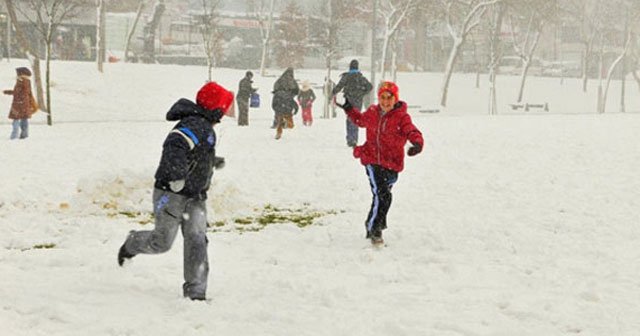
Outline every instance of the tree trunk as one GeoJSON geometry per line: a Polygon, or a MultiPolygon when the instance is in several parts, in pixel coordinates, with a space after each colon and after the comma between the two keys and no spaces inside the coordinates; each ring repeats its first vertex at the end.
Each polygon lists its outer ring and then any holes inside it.
{"type": "Polygon", "coordinates": [[[634,78],[635,79],[638,86],[639,91],[640,89],[640,77],[637,72],[638,71],[631,71],[632,74],[634,78]]]}
{"type": "Polygon", "coordinates": [[[608,69],[606,85],[605,88],[602,101],[602,110],[601,114],[605,112],[607,98],[608,92],[610,85],[611,80],[615,69],[625,57],[628,50],[628,47],[631,40],[631,35],[630,35],[626,42],[622,54],[618,56],[608,69]]]}
{"type": "Polygon", "coordinates": [[[601,33],[600,42],[599,60],[598,79],[598,89],[597,112],[600,113],[604,113],[603,94],[603,90],[602,83],[603,79],[604,61],[604,43],[602,34],[601,33]]]}
{"type": "Polygon", "coordinates": [[[442,86],[441,99],[440,103],[442,107],[446,107],[447,102],[448,90],[454,66],[458,56],[461,47],[463,42],[463,39],[459,37],[455,37],[453,43],[453,44],[446,67],[442,86]]]}
{"type": "Polygon", "coordinates": [[[386,77],[386,58],[389,41],[389,37],[385,32],[385,35],[383,41],[382,50],[382,54],[380,60],[381,61],[380,68],[381,76],[381,80],[384,80],[386,77]]]}
{"type": "Polygon", "coordinates": [[[269,17],[268,24],[265,35],[262,41],[263,46],[262,49],[262,53],[260,69],[261,76],[266,76],[266,65],[268,50],[268,45],[272,28],[272,24],[274,8],[274,0],[270,0],[270,12],[269,17]]]}
{"type": "Polygon", "coordinates": [[[51,105],[50,78],[51,78],[50,73],[51,52],[53,29],[51,17],[47,28],[46,39],[46,56],[45,63],[46,61],[45,72],[45,77],[46,99],[46,105],[48,108],[47,123],[50,127],[52,124],[52,109],[51,105]]]}
{"type": "Polygon", "coordinates": [[[582,84],[583,92],[587,93],[588,77],[588,70],[590,61],[592,57],[593,51],[593,45],[595,37],[595,33],[585,44],[585,49],[583,52],[583,56],[582,79],[582,84]]]}
{"type": "Polygon", "coordinates": [[[105,44],[104,24],[105,22],[105,5],[104,0],[98,0],[97,7],[97,12],[96,43],[96,56],[97,68],[99,72],[103,73],[103,68],[105,52],[104,48],[105,44]]]}
{"type": "Polygon", "coordinates": [[[134,21],[132,26],[129,32],[128,32],[124,53],[124,60],[125,62],[129,62],[129,52],[131,41],[132,38],[135,33],[135,31],[145,5],[145,1],[144,0],[140,0],[140,1],[134,21]]]}
{"type": "Polygon", "coordinates": [[[528,55],[525,56],[526,61],[523,67],[520,85],[517,102],[519,103],[522,101],[526,79],[531,63],[533,59],[533,55],[537,48],[540,36],[540,28],[543,26],[539,26],[535,33],[535,36],[530,49],[528,51],[528,55]]]}
{"type": "Polygon", "coordinates": [[[520,103],[522,102],[524,89],[528,71],[530,67],[531,63],[531,60],[529,60],[525,62],[522,70],[521,77],[517,102],[520,103]]]}

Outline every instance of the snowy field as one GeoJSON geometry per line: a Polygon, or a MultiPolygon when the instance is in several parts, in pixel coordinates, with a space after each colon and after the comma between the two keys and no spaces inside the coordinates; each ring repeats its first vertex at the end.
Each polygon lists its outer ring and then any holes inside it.
{"type": "MultiPolygon", "coordinates": [[[[54,127],[46,126],[43,112],[33,117],[28,140],[8,141],[11,125],[3,116],[0,127],[0,336],[55,335],[185,335],[415,335],[460,336],[637,335],[640,328],[640,215],[640,97],[636,83],[628,82],[627,114],[618,113],[619,83],[612,84],[608,109],[613,113],[595,114],[595,81],[585,96],[577,79],[530,78],[525,102],[549,102],[551,111],[512,112],[507,105],[516,96],[517,77],[499,77],[500,116],[487,116],[487,80],[476,90],[474,75],[454,74],[448,109],[437,113],[409,112],[425,137],[424,153],[408,160],[395,188],[384,249],[372,249],[364,238],[364,220],[372,199],[364,169],[352,156],[344,138],[344,117],[340,110],[336,119],[320,119],[321,105],[316,102],[314,126],[303,128],[299,113],[295,118],[296,126],[276,142],[271,125],[270,93],[275,77],[255,77],[263,99],[261,108],[250,110],[250,127],[239,128],[231,117],[216,126],[219,137],[218,153],[227,159],[227,166],[215,174],[208,201],[210,277],[207,303],[182,299],[182,237],[166,255],[139,256],[120,269],[115,256],[129,230],[150,228],[151,190],[163,140],[173,124],[162,120],[170,105],[181,96],[192,99],[206,77],[205,68],[155,65],[109,64],[101,75],[91,63],[53,63],[53,91],[54,127]],[[246,219],[256,218],[269,209],[279,209],[281,214],[318,215],[311,225],[273,224],[262,227],[246,219]]],[[[400,98],[423,109],[437,107],[441,74],[399,74],[400,98]]],[[[14,67],[27,65],[19,60],[0,63],[0,82],[5,89],[14,86],[14,67]]],[[[244,71],[216,69],[213,76],[222,84],[235,90],[244,71]]],[[[296,77],[320,84],[325,71],[296,71],[296,77]]],[[[7,115],[11,96],[0,96],[0,104],[7,115]]]]}

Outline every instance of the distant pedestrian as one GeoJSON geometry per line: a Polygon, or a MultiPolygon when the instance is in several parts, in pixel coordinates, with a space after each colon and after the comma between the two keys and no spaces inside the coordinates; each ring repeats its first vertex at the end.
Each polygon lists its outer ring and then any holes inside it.
{"type": "Polygon", "coordinates": [[[327,118],[336,117],[336,106],[333,100],[333,88],[335,87],[335,83],[329,78],[325,76],[323,87],[323,92],[325,99],[323,106],[323,118],[327,118]]]}
{"type": "Polygon", "coordinates": [[[407,104],[399,99],[398,87],[393,82],[383,82],[378,91],[379,104],[371,106],[363,113],[346,98],[342,107],[351,121],[357,126],[366,128],[366,140],[364,144],[353,149],[354,157],[358,158],[365,167],[373,196],[371,207],[365,222],[366,236],[375,245],[383,244],[382,231],[387,228],[387,214],[391,205],[392,197],[391,189],[398,179],[398,173],[404,169],[404,146],[408,140],[412,145],[406,153],[411,157],[421,152],[424,142],[422,134],[412,122],[411,118],[407,111],[407,104]]]}
{"type": "MultiPolygon", "coordinates": [[[[350,63],[348,72],[341,74],[341,78],[336,86],[332,89],[332,95],[334,96],[339,92],[343,91],[345,98],[348,99],[352,106],[360,110],[362,109],[363,98],[372,88],[371,84],[362,74],[359,69],[359,62],[354,58],[350,63]]],[[[356,126],[347,117],[346,124],[346,137],[347,145],[351,147],[356,147],[358,140],[358,127],[356,126]]]]}
{"type": "Polygon", "coordinates": [[[244,78],[240,80],[239,85],[238,92],[236,96],[236,100],[238,104],[239,115],[238,116],[238,126],[248,126],[249,124],[248,114],[249,108],[249,100],[252,94],[258,90],[252,86],[253,80],[252,82],[253,74],[251,71],[247,71],[244,78]]]}
{"type": "Polygon", "coordinates": [[[311,126],[313,122],[312,109],[313,103],[316,98],[316,96],[308,81],[306,80],[302,83],[302,87],[298,95],[298,102],[302,111],[303,125],[307,126],[311,126]]]}
{"type": "Polygon", "coordinates": [[[8,118],[13,120],[12,125],[12,132],[9,139],[24,139],[28,137],[29,133],[29,120],[34,113],[38,111],[38,106],[32,92],[30,77],[32,73],[27,67],[20,67],[16,68],[17,78],[13,90],[4,90],[3,93],[7,95],[12,95],[13,97],[12,103],[8,118]]]}
{"type": "Polygon", "coordinates": [[[218,123],[233,102],[233,94],[214,82],[208,82],[197,92],[196,102],[183,98],[177,101],[170,109],[166,116],[168,121],[178,121],[164,141],[161,159],[155,174],[155,181],[153,193],[153,206],[155,218],[155,228],[149,231],[131,231],[119,251],[117,257],[118,263],[121,267],[126,259],[130,259],[139,254],[157,254],[167,252],[171,247],[180,228],[184,239],[183,277],[184,275],[183,296],[193,300],[206,300],[209,268],[206,231],[207,224],[206,205],[207,194],[215,168],[220,170],[224,165],[224,159],[216,155],[215,147],[217,140],[213,126],[218,123]]]}
{"type": "Polygon", "coordinates": [[[277,129],[275,139],[280,139],[282,135],[282,131],[286,124],[287,128],[293,128],[293,114],[297,112],[298,106],[294,98],[299,92],[299,87],[294,77],[294,72],[293,68],[289,67],[284,72],[278,80],[274,84],[272,106],[275,114],[276,128],[277,129]]]}

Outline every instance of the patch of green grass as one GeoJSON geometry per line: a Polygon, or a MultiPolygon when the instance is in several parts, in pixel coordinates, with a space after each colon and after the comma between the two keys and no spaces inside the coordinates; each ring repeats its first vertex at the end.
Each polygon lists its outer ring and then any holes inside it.
{"type": "Polygon", "coordinates": [[[234,223],[241,225],[248,225],[253,223],[253,218],[251,217],[247,217],[245,218],[238,218],[234,219],[234,223]]]}
{"type": "Polygon", "coordinates": [[[221,227],[225,225],[226,223],[223,221],[216,221],[209,225],[211,227],[221,227]]]}
{"type": "Polygon", "coordinates": [[[56,247],[56,244],[54,243],[41,243],[43,244],[38,244],[34,245],[30,248],[22,248],[21,251],[33,250],[40,249],[52,249],[56,247]]]}
{"type": "MultiPolygon", "coordinates": [[[[265,204],[262,209],[258,208],[253,210],[258,214],[251,216],[236,218],[231,221],[236,225],[232,228],[240,233],[249,232],[257,232],[269,225],[282,224],[290,223],[302,228],[312,225],[320,218],[327,215],[337,214],[337,211],[321,211],[309,209],[310,203],[304,203],[301,208],[290,208],[278,207],[272,204],[265,204]]],[[[221,225],[214,225],[215,227],[212,231],[219,231],[226,224],[222,221],[221,225]]]]}

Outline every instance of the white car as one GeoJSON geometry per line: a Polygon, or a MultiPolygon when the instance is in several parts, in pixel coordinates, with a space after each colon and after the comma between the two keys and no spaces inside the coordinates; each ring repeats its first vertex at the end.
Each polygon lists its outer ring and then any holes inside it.
{"type": "Polygon", "coordinates": [[[336,65],[332,68],[342,71],[348,71],[350,62],[354,59],[358,60],[359,64],[359,69],[362,71],[371,71],[371,67],[370,56],[350,56],[345,56],[336,61],[336,65]]]}

